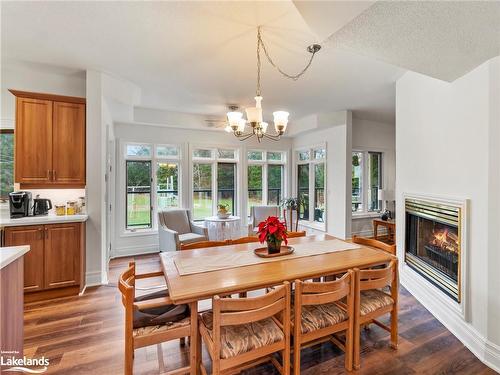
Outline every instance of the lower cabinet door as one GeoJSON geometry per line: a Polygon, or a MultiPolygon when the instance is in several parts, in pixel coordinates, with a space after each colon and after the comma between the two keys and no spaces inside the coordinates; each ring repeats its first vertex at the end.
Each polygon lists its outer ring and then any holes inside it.
{"type": "Polygon", "coordinates": [[[12,246],[29,245],[31,250],[24,256],[24,292],[38,291],[44,289],[44,227],[41,225],[35,225],[31,226],[5,227],[5,246],[12,246]]]}
{"type": "Polygon", "coordinates": [[[44,226],[45,236],[45,288],[47,289],[71,286],[79,284],[80,272],[80,239],[81,223],[69,223],[67,224],[53,224],[44,226]]]}

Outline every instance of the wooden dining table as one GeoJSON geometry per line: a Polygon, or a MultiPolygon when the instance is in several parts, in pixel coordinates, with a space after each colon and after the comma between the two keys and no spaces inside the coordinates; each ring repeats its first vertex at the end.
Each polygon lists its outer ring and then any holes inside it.
{"type": "MultiPolygon", "coordinates": [[[[298,279],[304,280],[343,272],[353,268],[366,268],[387,263],[392,260],[394,256],[381,250],[364,246],[353,249],[295,258],[282,257],[279,260],[204,272],[181,275],[176,264],[176,260],[202,257],[225,254],[231,256],[239,252],[247,252],[263,246],[259,242],[243,244],[160,253],[161,265],[167,284],[170,297],[175,304],[189,304],[191,311],[191,344],[198,348],[191,356],[191,374],[197,374],[201,357],[201,346],[198,334],[198,301],[209,299],[216,295],[225,295],[254,290],[280,284],[286,281],[292,282],[298,279]]],[[[289,245],[304,244],[321,241],[333,240],[336,238],[326,234],[289,239],[289,245]]]]}

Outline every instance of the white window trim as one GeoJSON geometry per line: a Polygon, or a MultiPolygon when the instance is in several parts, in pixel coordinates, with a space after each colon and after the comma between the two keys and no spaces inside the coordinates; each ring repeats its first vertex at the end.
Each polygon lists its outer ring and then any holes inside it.
{"type": "Polygon", "coordinates": [[[245,153],[247,161],[246,179],[247,179],[246,186],[247,184],[246,190],[247,210],[248,212],[248,166],[253,165],[262,165],[262,200],[261,205],[268,205],[268,165],[278,165],[283,166],[283,174],[281,183],[282,199],[286,197],[287,190],[287,152],[282,150],[270,150],[254,148],[248,148],[245,153]],[[248,152],[263,152],[263,160],[252,160],[248,159],[248,152]],[[282,154],[282,160],[267,160],[267,152],[274,152],[282,154]]]}
{"type": "Polygon", "coordinates": [[[326,231],[327,225],[327,209],[327,181],[328,177],[327,172],[327,162],[328,154],[327,143],[326,143],[315,144],[311,146],[298,147],[292,150],[294,163],[293,164],[293,179],[292,183],[294,188],[294,196],[298,197],[298,176],[297,171],[298,165],[302,165],[309,164],[309,220],[299,220],[299,224],[316,229],[326,231]],[[314,207],[314,176],[314,165],[324,163],[324,179],[325,181],[324,185],[325,199],[324,218],[324,222],[322,223],[314,221],[314,212],[310,210],[314,207]],[[326,154],[324,158],[320,159],[314,159],[314,149],[324,148],[326,154]],[[299,153],[304,151],[309,151],[309,160],[299,160],[298,155],[299,153]]]}
{"type": "MultiPolygon", "coordinates": [[[[384,179],[384,164],[385,154],[384,150],[369,148],[356,147],[352,149],[351,156],[351,160],[352,158],[352,153],[357,152],[363,154],[361,167],[362,169],[362,181],[361,185],[362,193],[362,203],[363,211],[358,211],[352,212],[352,203],[351,208],[352,217],[356,219],[378,217],[382,210],[383,202],[380,210],[370,211],[368,209],[368,191],[365,187],[369,179],[369,173],[367,163],[368,157],[370,152],[375,153],[381,153],[381,188],[383,189],[385,184],[384,179]]],[[[352,161],[351,162],[351,175],[352,173],[352,161]]],[[[351,202],[352,200],[352,191],[351,193],[351,202]]]]}
{"type": "Polygon", "coordinates": [[[182,189],[182,165],[181,161],[182,149],[182,144],[167,144],[159,143],[159,144],[144,142],[132,142],[120,140],[120,167],[123,172],[123,180],[120,186],[121,195],[120,200],[125,203],[123,212],[124,214],[122,225],[122,230],[121,237],[128,237],[139,236],[148,234],[157,233],[158,229],[158,222],[157,218],[158,214],[157,173],[157,162],[171,162],[178,165],[178,198],[179,206],[182,207],[183,198],[182,189]],[[127,206],[126,205],[127,200],[126,191],[126,180],[127,176],[126,169],[126,160],[151,161],[151,204],[152,208],[151,213],[151,228],[146,228],[130,229],[126,227],[127,206]],[[146,145],[151,147],[151,156],[127,156],[126,151],[127,145],[146,145]],[[169,146],[178,148],[178,156],[156,157],[156,146],[169,146]]]}

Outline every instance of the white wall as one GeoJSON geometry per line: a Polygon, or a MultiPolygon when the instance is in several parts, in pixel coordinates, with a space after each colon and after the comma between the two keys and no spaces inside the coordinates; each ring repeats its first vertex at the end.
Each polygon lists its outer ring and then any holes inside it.
{"type": "MultiPolygon", "coordinates": [[[[326,209],[327,213],[326,224],[328,233],[340,238],[350,238],[351,228],[351,157],[352,115],[350,111],[344,111],[343,116],[341,121],[338,120],[338,116],[324,116],[318,121],[319,125],[319,129],[298,134],[293,139],[293,149],[315,146],[326,143],[327,150],[326,173],[326,183],[327,187],[326,196],[326,209]]],[[[296,171],[293,167],[292,179],[296,179],[296,171]]]]}
{"type": "Polygon", "coordinates": [[[13,128],[15,119],[15,98],[7,89],[14,89],[24,91],[47,93],[71,96],[85,97],[86,92],[85,71],[56,67],[40,64],[22,62],[2,61],[1,74],[1,103],[0,128],[13,128]]]}
{"type": "MultiPolygon", "coordinates": [[[[189,194],[190,190],[189,175],[191,168],[189,160],[189,145],[204,145],[214,147],[235,147],[239,149],[241,160],[239,164],[239,186],[237,194],[239,216],[247,216],[240,213],[247,213],[245,194],[247,181],[247,174],[246,151],[249,149],[280,150],[287,152],[287,160],[291,160],[289,152],[292,142],[291,138],[283,138],[278,142],[265,140],[260,144],[254,140],[240,141],[231,134],[219,131],[185,129],[161,126],[116,123],[114,133],[117,140],[115,175],[116,188],[115,193],[115,214],[114,239],[112,249],[112,256],[121,256],[133,254],[158,251],[158,236],[156,230],[151,233],[125,233],[125,168],[121,145],[126,142],[162,143],[179,144],[181,148],[181,185],[182,207],[189,207],[189,194]]],[[[290,191],[290,161],[286,173],[285,191],[290,191]]]]}
{"type": "Polygon", "coordinates": [[[404,264],[404,227],[402,223],[403,216],[398,214],[397,245],[402,266],[401,271],[401,282],[440,320],[481,359],[500,370],[500,345],[499,295],[500,276],[498,258],[500,239],[498,234],[499,214],[498,194],[500,190],[499,175],[500,156],[497,150],[500,146],[499,130],[498,71],[500,58],[497,57],[452,83],[448,83],[415,73],[406,73],[397,83],[396,106],[396,186],[397,212],[404,212],[403,193],[417,193],[470,199],[468,244],[468,275],[464,275],[468,280],[470,303],[467,322],[449,306],[445,298],[426,282],[409,282],[412,273],[404,264]]]}
{"type": "MultiPolygon", "coordinates": [[[[352,149],[354,150],[382,152],[382,174],[383,178],[382,185],[384,189],[395,191],[396,167],[395,144],[395,124],[383,123],[363,119],[353,118],[352,123],[352,149]]],[[[372,236],[373,232],[373,227],[372,222],[374,217],[380,216],[379,212],[359,215],[353,214],[352,221],[352,235],[372,236]]],[[[388,208],[393,211],[393,204],[388,204],[388,208]]]]}

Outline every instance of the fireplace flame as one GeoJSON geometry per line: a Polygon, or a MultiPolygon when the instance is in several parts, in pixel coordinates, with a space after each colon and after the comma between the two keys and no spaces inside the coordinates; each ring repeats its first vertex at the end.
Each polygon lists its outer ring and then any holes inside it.
{"type": "Polygon", "coordinates": [[[458,253],[458,238],[456,234],[452,233],[447,229],[445,229],[437,232],[433,232],[433,238],[431,242],[432,244],[441,248],[445,250],[454,252],[458,253]]]}

